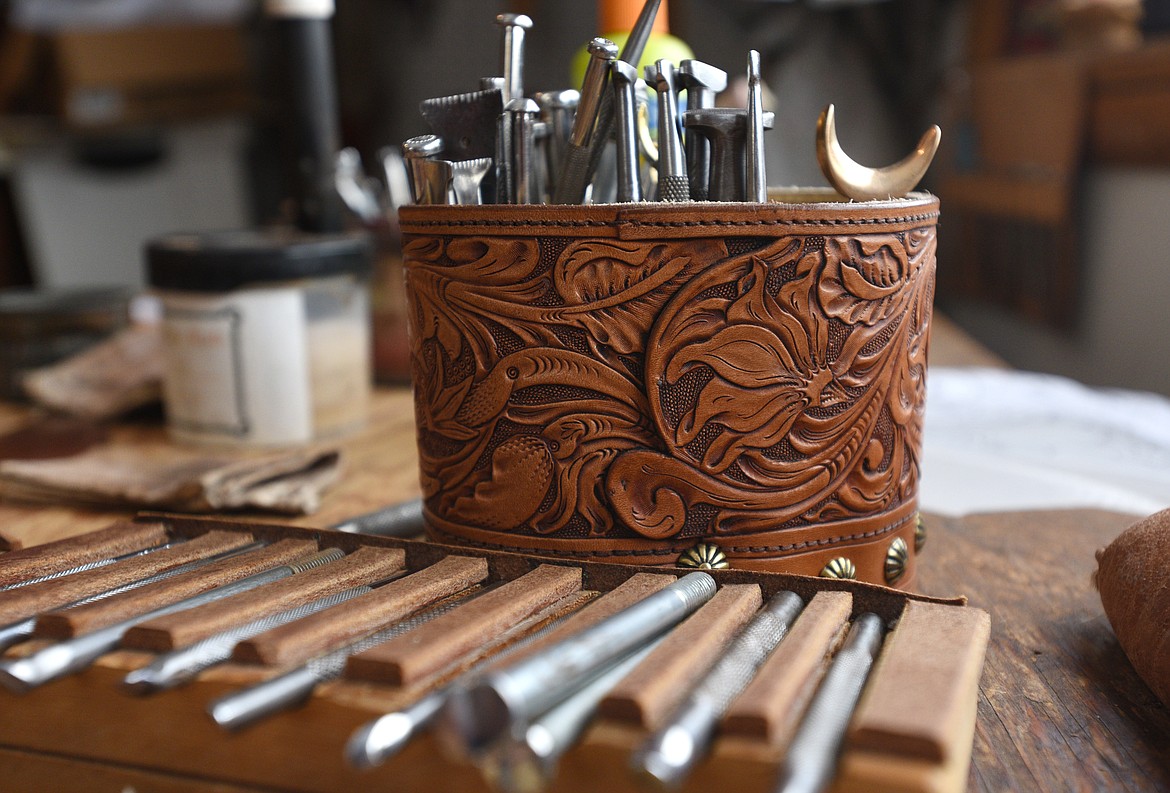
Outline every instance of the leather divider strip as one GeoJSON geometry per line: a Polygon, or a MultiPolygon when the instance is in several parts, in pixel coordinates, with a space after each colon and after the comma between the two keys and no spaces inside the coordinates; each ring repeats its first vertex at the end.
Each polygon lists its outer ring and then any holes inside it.
{"type": "Polygon", "coordinates": [[[382,682],[399,686],[408,686],[453,664],[462,656],[514,627],[517,623],[581,589],[582,573],[579,568],[553,565],[542,565],[534,570],[416,629],[350,658],[346,671],[346,677],[382,682]]]}
{"type": "Polygon", "coordinates": [[[188,645],[237,625],[243,624],[342,590],[377,581],[402,569],[405,557],[404,552],[397,549],[361,548],[346,556],[320,567],[305,571],[247,592],[193,609],[169,615],[132,627],[123,638],[122,647],[164,652],[188,645]]]}
{"type": "MultiPolygon", "coordinates": [[[[312,541],[288,539],[239,555],[212,562],[197,569],[86,605],[42,614],[37,620],[35,635],[48,638],[68,638],[104,627],[279,565],[286,564],[308,556],[316,547],[312,541]]],[[[250,534],[236,533],[246,540],[252,539],[250,534]]]]}
{"type": "Polygon", "coordinates": [[[18,621],[142,579],[189,562],[246,545],[254,540],[248,532],[212,531],[187,541],[148,554],[61,578],[30,585],[4,594],[0,601],[0,625],[18,621]]]}
{"type": "Polygon", "coordinates": [[[242,662],[286,666],[305,661],[317,654],[374,631],[404,617],[433,602],[451,596],[487,579],[489,574],[488,562],[483,559],[460,556],[448,556],[435,564],[401,579],[396,580],[347,602],[344,609],[330,609],[264,633],[238,644],[233,652],[233,659],[242,662]]]}
{"type": "Polygon", "coordinates": [[[885,644],[854,719],[847,742],[850,747],[938,762],[949,762],[948,749],[971,744],[962,735],[970,727],[966,709],[967,693],[977,685],[990,632],[990,616],[982,610],[953,608],[911,601],[885,644]]]}
{"type": "Polygon", "coordinates": [[[624,722],[650,730],[656,730],[686,696],[691,685],[709,670],[733,638],[762,605],[762,594],[758,585],[732,585],[720,587],[714,597],[673,630],[651,654],[611,690],[599,705],[599,714],[603,717],[624,722]]]}
{"type": "Polygon", "coordinates": [[[586,606],[566,619],[542,638],[533,642],[521,650],[501,660],[500,664],[510,664],[527,657],[565,638],[588,628],[631,605],[666,587],[678,578],[674,575],[651,573],[635,573],[615,588],[603,594],[586,606]]]}
{"type": "Polygon", "coordinates": [[[85,564],[115,557],[165,543],[168,538],[166,524],[159,522],[138,522],[120,521],[100,530],[0,555],[0,587],[42,576],[57,573],[85,564]]]}
{"type": "Polygon", "coordinates": [[[844,637],[853,605],[851,595],[841,592],[823,592],[815,595],[802,612],[787,635],[760,668],[748,687],[734,700],[724,717],[721,727],[722,734],[760,737],[773,746],[786,745],[791,737],[829,663],[830,657],[844,637]]]}

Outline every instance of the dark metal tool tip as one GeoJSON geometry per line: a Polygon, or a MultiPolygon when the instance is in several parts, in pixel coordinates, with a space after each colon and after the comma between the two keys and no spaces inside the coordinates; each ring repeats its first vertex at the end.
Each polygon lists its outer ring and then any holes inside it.
{"type": "Polygon", "coordinates": [[[472,685],[456,687],[444,706],[442,717],[449,735],[454,738],[463,753],[470,757],[479,755],[510,732],[514,723],[513,709],[498,687],[487,680],[482,680],[472,685]]]}

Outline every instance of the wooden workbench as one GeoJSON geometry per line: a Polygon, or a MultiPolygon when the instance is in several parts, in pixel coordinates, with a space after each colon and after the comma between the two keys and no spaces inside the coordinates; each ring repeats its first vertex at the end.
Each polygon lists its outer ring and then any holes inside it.
{"type": "MultiPolygon", "coordinates": [[[[919,571],[919,589],[933,595],[967,594],[972,604],[992,613],[992,634],[982,682],[970,788],[978,791],[1170,790],[1170,714],[1135,675],[1113,635],[1090,582],[1095,553],[1137,517],[1091,510],[989,515],[952,519],[928,516],[928,537],[919,571]]],[[[418,494],[411,396],[401,387],[377,392],[368,431],[343,443],[348,466],[344,480],[329,493],[317,515],[284,522],[317,527],[418,494]]],[[[0,533],[18,543],[34,544],[104,526],[117,512],[34,506],[0,505],[0,533]]],[[[65,760],[0,745],[0,779],[47,773],[65,760]]],[[[997,363],[994,359],[951,339],[949,325],[937,326],[931,363],[997,363]]],[[[130,444],[159,437],[163,430],[152,422],[113,427],[113,441],[130,444]]],[[[19,423],[28,413],[23,409],[0,405],[0,433],[19,423]]]]}

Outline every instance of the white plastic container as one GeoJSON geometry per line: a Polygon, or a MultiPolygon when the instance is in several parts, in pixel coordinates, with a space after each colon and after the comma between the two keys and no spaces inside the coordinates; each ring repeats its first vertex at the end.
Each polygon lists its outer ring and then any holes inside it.
{"type": "Polygon", "coordinates": [[[371,386],[371,344],[367,279],[371,270],[372,246],[366,236],[306,234],[292,231],[241,231],[171,235],[151,241],[147,247],[149,281],[164,306],[162,322],[166,360],[164,397],[170,434],[182,441],[262,446],[288,446],[342,435],[360,428],[366,422],[371,386]]]}

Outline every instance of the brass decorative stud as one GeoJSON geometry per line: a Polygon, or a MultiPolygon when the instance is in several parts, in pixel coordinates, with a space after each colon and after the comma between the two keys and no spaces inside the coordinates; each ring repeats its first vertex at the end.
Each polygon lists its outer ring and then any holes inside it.
{"type": "Polygon", "coordinates": [[[829,104],[818,119],[816,144],[818,159],[822,172],[831,185],[844,196],[857,201],[890,199],[904,196],[912,190],[925,174],[938,148],[941,136],[940,128],[934,125],[922,136],[916,149],[899,162],[882,168],[872,168],[861,165],[848,156],[841,147],[836,134],[834,105],[829,104]]]}
{"type": "Polygon", "coordinates": [[[728,569],[730,565],[724,553],[718,546],[711,543],[700,542],[682,554],[677,561],[677,566],[698,569],[728,569]]]}
{"type": "Polygon", "coordinates": [[[833,559],[825,565],[819,575],[823,577],[841,579],[856,579],[857,572],[855,564],[851,560],[846,557],[838,557],[833,559]]]}
{"type": "Polygon", "coordinates": [[[915,553],[920,552],[925,544],[927,535],[925,523],[921,514],[919,512],[916,519],[915,538],[915,553]]]}
{"type": "Polygon", "coordinates": [[[884,572],[886,583],[892,585],[904,576],[909,559],[909,547],[903,538],[897,537],[890,545],[887,551],[884,568],[884,572]]]}

